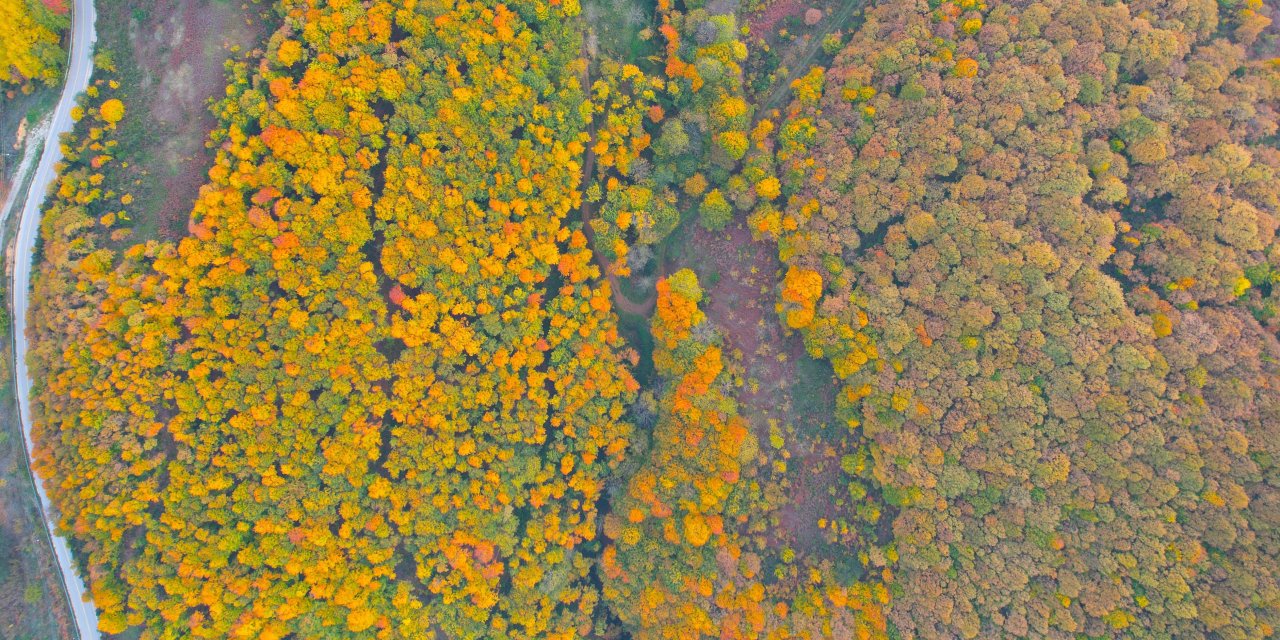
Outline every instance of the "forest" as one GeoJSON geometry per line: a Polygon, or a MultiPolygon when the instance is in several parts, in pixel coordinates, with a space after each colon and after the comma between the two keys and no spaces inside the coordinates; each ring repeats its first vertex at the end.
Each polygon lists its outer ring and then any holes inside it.
{"type": "Polygon", "coordinates": [[[65,58],[58,33],[69,25],[68,8],[63,0],[6,0],[0,3],[0,85],[8,90],[16,87],[25,92],[31,92],[33,82],[49,86],[57,84],[65,58]]]}
{"type": "MultiPolygon", "coordinates": [[[[130,163],[131,74],[100,54],[43,215],[29,316],[36,466],[91,591],[101,633],[112,638],[640,638],[1272,638],[1280,625],[1280,37],[1263,0],[872,0],[842,3],[555,0],[276,0],[260,44],[230,57],[207,144],[212,156],[179,237],[153,233],[157,212],[130,163]]],[[[0,0],[0,79],[13,91],[58,83],[67,10],[60,2],[0,0]]]]}

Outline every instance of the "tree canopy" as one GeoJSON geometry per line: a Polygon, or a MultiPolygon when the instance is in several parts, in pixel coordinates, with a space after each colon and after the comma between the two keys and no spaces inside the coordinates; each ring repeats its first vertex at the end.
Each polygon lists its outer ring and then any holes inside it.
{"type": "Polygon", "coordinates": [[[803,132],[780,152],[794,191],[780,226],[756,217],[756,229],[775,238],[789,271],[779,304],[814,356],[829,357],[845,384],[839,412],[870,439],[875,478],[896,515],[893,520],[897,582],[889,617],[904,637],[1062,637],[1128,635],[1147,637],[1263,637],[1277,626],[1276,523],[1277,345],[1269,291],[1251,291],[1274,258],[1280,160],[1275,151],[1277,69],[1251,50],[1264,19],[1254,6],[1067,1],[1029,3],[878,2],[826,72],[820,100],[799,96],[782,131],[803,132]]]}
{"type": "Polygon", "coordinates": [[[24,91],[30,91],[32,82],[39,82],[48,86],[56,85],[65,64],[66,52],[61,46],[59,32],[69,27],[68,10],[58,2],[45,2],[41,0],[3,0],[0,4],[0,82],[22,87],[24,91]]]}
{"type": "MultiPolygon", "coordinates": [[[[278,28],[259,50],[231,64],[210,143],[217,153],[181,241],[130,241],[138,206],[126,185],[109,184],[125,104],[111,70],[84,95],[44,222],[31,311],[36,463],[87,576],[103,632],[152,638],[727,638],[1269,638],[1280,624],[1280,243],[1280,78],[1268,8],[1258,2],[892,0],[871,2],[779,80],[792,102],[778,111],[751,81],[748,10],[725,2],[657,3],[645,33],[654,56],[624,60],[599,53],[578,0],[281,0],[278,28]],[[807,435],[764,418],[744,361],[806,355],[818,387],[821,425],[807,435]],[[762,281],[712,271],[691,236],[763,255],[762,281]],[[814,440],[791,465],[821,468],[804,514],[797,511],[787,438],[814,440]],[[645,305],[615,301],[620,289],[652,295],[645,305]],[[815,533],[803,541],[781,528],[801,521],[815,533]],[[788,345],[760,345],[766,324],[788,345]],[[740,306],[764,313],[735,325],[740,306]]],[[[54,78],[30,62],[6,64],[10,80],[54,78]]],[[[39,7],[6,1],[4,17],[39,7]]]]}

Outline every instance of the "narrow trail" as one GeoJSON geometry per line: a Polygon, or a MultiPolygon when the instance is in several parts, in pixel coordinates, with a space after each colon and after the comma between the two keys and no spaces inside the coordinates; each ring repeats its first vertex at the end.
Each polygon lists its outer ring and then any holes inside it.
{"type": "Polygon", "coordinates": [[[806,45],[806,49],[803,56],[791,65],[787,77],[776,84],[764,101],[758,103],[752,127],[768,113],[781,107],[782,100],[789,95],[792,82],[808,72],[808,67],[821,49],[822,40],[835,29],[845,26],[855,12],[864,5],[865,0],[847,0],[837,14],[825,19],[817,32],[813,33],[806,45]]]}
{"type": "MultiPolygon", "coordinates": [[[[651,293],[644,301],[636,302],[626,297],[621,288],[619,279],[612,267],[612,263],[601,253],[595,249],[595,233],[590,223],[596,203],[588,202],[584,197],[581,206],[583,230],[593,251],[595,259],[610,285],[616,307],[628,313],[648,317],[652,312],[656,303],[656,291],[651,293]]],[[[584,194],[593,180],[596,161],[596,154],[590,144],[586,151],[581,175],[580,192],[584,194]]],[[[590,56],[585,37],[580,54],[585,63],[579,77],[583,91],[587,93],[590,89],[590,56]]],[[[588,123],[588,132],[593,142],[596,136],[596,126],[595,117],[588,123]]]]}

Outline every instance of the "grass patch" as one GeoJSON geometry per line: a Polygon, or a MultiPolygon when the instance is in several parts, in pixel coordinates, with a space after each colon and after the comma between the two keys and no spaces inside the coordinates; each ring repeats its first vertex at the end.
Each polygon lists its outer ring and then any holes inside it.
{"type": "Polygon", "coordinates": [[[594,36],[599,52],[621,61],[637,65],[648,72],[655,72],[659,67],[648,58],[661,54],[661,37],[657,34],[656,0],[588,0],[583,6],[583,17],[587,31],[594,36]]]}
{"type": "Polygon", "coordinates": [[[50,89],[34,92],[30,97],[25,117],[28,126],[34,125],[43,117],[47,114],[53,111],[56,106],[58,98],[57,90],[50,89]]]}
{"type": "Polygon", "coordinates": [[[814,431],[813,435],[818,435],[827,431],[826,426],[835,410],[835,376],[831,364],[826,360],[817,360],[805,355],[795,359],[795,376],[791,385],[792,401],[796,415],[800,418],[800,425],[814,431]]]}
{"type": "Polygon", "coordinates": [[[635,304],[642,304],[653,295],[653,287],[656,281],[655,269],[653,265],[657,261],[652,261],[641,274],[618,279],[619,290],[623,297],[635,304]]]}
{"type": "Polygon", "coordinates": [[[650,328],[649,319],[644,316],[617,310],[619,322],[618,326],[619,334],[623,337],[627,344],[636,349],[639,355],[639,362],[633,369],[633,375],[643,388],[650,388],[657,382],[653,362],[654,341],[650,328]]]}
{"type": "Polygon", "coordinates": [[[205,147],[209,132],[216,124],[207,104],[223,95],[225,84],[224,61],[243,57],[258,46],[275,25],[267,4],[256,2],[246,4],[195,0],[119,0],[99,7],[95,83],[103,97],[119,98],[125,105],[125,116],[117,125],[115,160],[103,167],[104,185],[117,193],[108,210],[125,210],[129,218],[124,224],[132,233],[116,242],[102,243],[117,249],[154,239],[183,237],[192,203],[212,163],[213,151],[205,147]],[[121,206],[119,196],[132,195],[132,204],[121,206]],[[109,80],[119,84],[115,90],[108,86],[109,80]]]}
{"type": "MultiPolygon", "coordinates": [[[[0,434],[0,541],[0,621],[0,638],[26,638],[57,639],[70,638],[70,615],[39,510],[34,486],[29,475],[13,385],[11,334],[7,307],[0,305],[0,434]]],[[[0,296],[4,295],[6,287],[0,287],[0,296]]]]}
{"type": "MultiPolygon", "coordinates": [[[[56,106],[59,93],[58,88],[51,88],[36,84],[37,88],[30,94],[23,94],[15,90],[11,98],[0,92],[0,174],[7,179],[20,165],[24,149],[14,149],[18,128],[24,127],[29,137],[32,128],[56,106]]],[[[26,143],[32,142],[28,136],[26,143]]]]}

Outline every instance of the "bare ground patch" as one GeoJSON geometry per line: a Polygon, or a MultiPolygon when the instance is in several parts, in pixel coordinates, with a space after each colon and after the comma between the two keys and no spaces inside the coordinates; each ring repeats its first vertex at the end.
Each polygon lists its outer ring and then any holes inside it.
{"type": "Polygon", "coordinates": [[[740,219],[735,220],[722,232],[710,232],[697,225],[681,260],[697,272],[709,299],[703,307],[711,324],[724,333],[729,351],[746,384],[738,393],[741,414],[748,418],[761,445],[762,458],[759,472],[782,487],[783,499],[773,535],[777,544],[793,546],[798,552],[811,551],[825,543],[819,521],[836,519],[836,497],[846,493],[835,447],[830,442],[842,432],[830,423],[834,407],[835,381],[827,364],[809,358],[798,335],[786,335],[774,308],[780,267],[773,244],[754,240],[740,219]],[[773,445],[775,435],[782,437],[781,446],[773,445]]]}
{"type": "Polygon", "coordinates": [[[750,27],[750,33],[762,38],[774,33],[781,22],[790,17],[802,15],[812,4],[804,0],[775,0],[766,5],[763,9],[750,16],[748,23],[750,27]]]}
{"type": "Polygon", "coordinates": [[[102,13],[99,31],[117,67],[126,108],[125,120],[121,122],[121,162],[116,164],[107,181],[135,197],[134,234],[129,243],[157,237],[175,239],[185,234],[190,208],[212,165],[213,152],[204,145],[216,121],[208,106],[225,93],[224,65],[227,60],[244,55],[260,46],[271,26],[264,5],[213,0],[128,0],[113,4],[102,13]]]}

